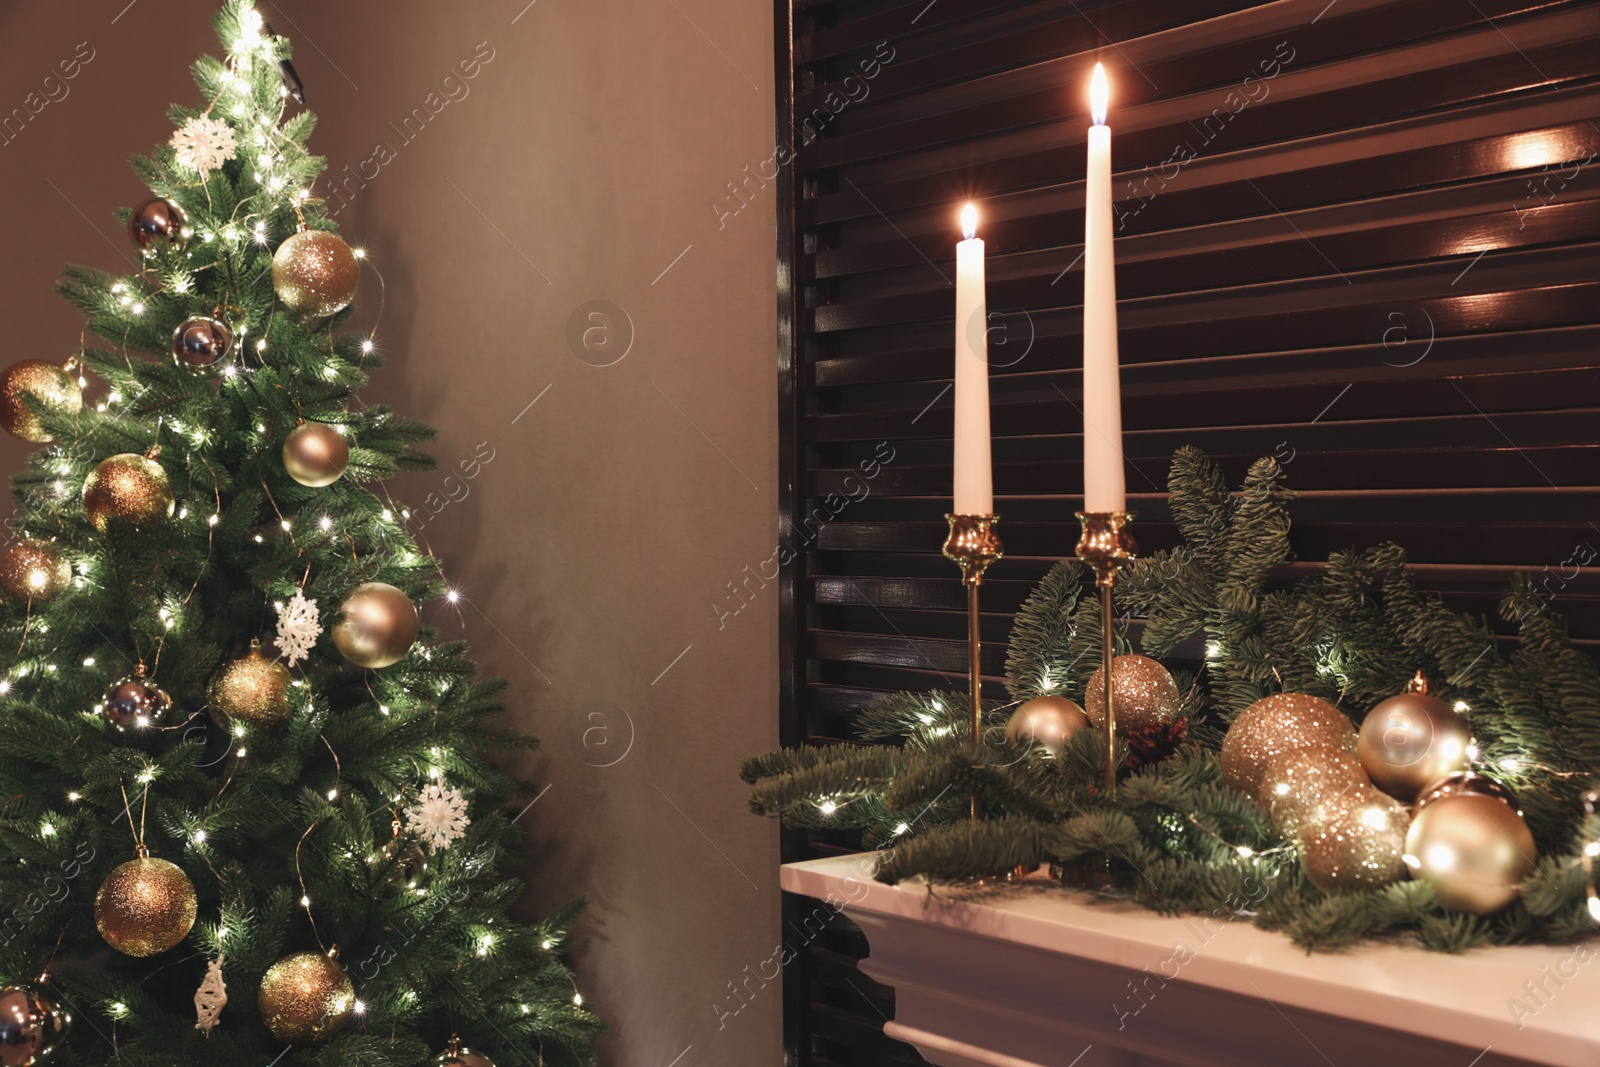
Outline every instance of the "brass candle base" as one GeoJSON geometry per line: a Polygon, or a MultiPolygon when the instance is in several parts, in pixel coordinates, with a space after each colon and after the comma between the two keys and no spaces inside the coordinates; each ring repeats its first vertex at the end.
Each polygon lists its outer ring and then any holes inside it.
{"type": "MultiPolygon", "coordinates": [[[[1000,516],[993,514],[947,514],[949,534],[942,553],[960,566],[968,595],[968,650],[970,717],[970,738],[974,751],[982,747],[983,719],[981,689],[979,590],[986,567],[1003,556],[1001,543],[994,529],[1000,516]]],[[[979,817],[979,800],[975,795],[971,802],[971,817],[975,822],[979,817]]]]}
{"type": "Polygon", "coordinates": [[[1116,725],[1113,697],[1113,593],[1118,572],[1123,564],[1134,558],[1137,547],[1127,528],[1133,517],[1132,512],[1078,512],[1077,516],[1082,524],[1082,532],[1076,550],[1077,557],[1095,570],[1101,607],[1102,641],[1102,669],[1105,715],[1103,725],[1106,753],[1104,792],[1107,800],[1114,799],[1116,788],[1115,737],[1116,725]]]}

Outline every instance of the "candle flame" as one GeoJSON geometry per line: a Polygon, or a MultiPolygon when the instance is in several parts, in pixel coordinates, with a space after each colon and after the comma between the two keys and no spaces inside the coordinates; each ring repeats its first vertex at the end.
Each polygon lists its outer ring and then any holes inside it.
{"type": "Polygon", "coordinates": [[[1090,83],[1090,98],[1092,119],[1095,125],[1105,125],[1109,96],[1109,83],[1102,64],[1097,62],[1090,83]]]}
{"type": "Polygon", "coordinates": [[[976,233],[978,214],[975,204],[969,202],[963,208],[960,214],[960,221],[964,237],[969,240],[975,237],[976,233]]]}

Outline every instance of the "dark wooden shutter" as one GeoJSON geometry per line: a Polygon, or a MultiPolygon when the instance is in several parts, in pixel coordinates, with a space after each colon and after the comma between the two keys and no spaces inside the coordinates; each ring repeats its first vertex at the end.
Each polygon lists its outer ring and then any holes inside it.
{"type": "MultiPolygon", "coordinates": [[[[882,690],[963,685],[962,602],[955,568],[939,556],[950,487],[953,248],[960,202],[980,201],[997,330],[992,385],[997,503],[1007,554],[984,587],[986,672],[999,676],[1010,614],[1052,561],[1073,551],[1081,479],[1079,337],[1086,75],[1098,58],[1111,72],[1119,221],[1118,268],[1130,500],[1145,549],[1173,542],[1162,493],[1169,455],[1181,443],[1199,444],[1238,476],[1252,457],[1277,454],[1299,493],[1293,540],[1305,568],[1341,548],[1392,539],[1406,546],[1427,582],[1463,610],[1491,614],[1512,570],[1530,571],[1588,646],[1599,638],[1600,462],[1600,4],[1522,0],[1296,0],[1264,4],[1212,1],[794,0],[778,7],[779,132],[796,156],[783,172],[780,229],[784,535],[795,556],[784,572],[784,741],[848,739],[856,712],[882,690]]],[[[893,1000],[847,965],[860,943],[843,929],[809,945],[789,982],[789,1038],[797,1064],[916,1062],[878,1032],[893,1000]]],[[[789,834],[790,860],[850,847],[848,840],[789,834]]]]}

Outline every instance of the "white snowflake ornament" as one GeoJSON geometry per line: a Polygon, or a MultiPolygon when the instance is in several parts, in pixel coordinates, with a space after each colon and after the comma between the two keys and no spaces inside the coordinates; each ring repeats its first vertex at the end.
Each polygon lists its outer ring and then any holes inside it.
{"type": "Polygon", "coordinates": [[[189,118],[173,135],[168,144],[175,150],[176,163],[199,173],[203,181],[210,173],[235,156],[237,149],[237,142],[233,131],[226,123],[204,116],[189,118]]]}
{"type": "Polygon", "coordinates": [[[209,963],[207,972],[194,998],[198,1018],[196,1028],[204,1031],[209,1038],[211,1030],[220,1022],[220,1015],[228,1000],[222,971],[225,955],[220,953],[216,960],[209,963]]]}
{"type": "Polygon", "coordinates": [[[418,835],[434,849],[447,848],[456,840],[462,838],[471,821],[467,815],[468,804],[459,790],[439,784],[430,784],[423,789],[417,802],[406,810],[407,830],[418,835]]]}
{"type": "Polygon", "coordinates": [[[300,660],[308,658],[309,654],[323,630],[319,620],[316,599],[305,599],[302,590],[297,590],[291,599],[277,608],[278,614],[276,645],[285,655],[288,664],[291,668],[300,660]]]}

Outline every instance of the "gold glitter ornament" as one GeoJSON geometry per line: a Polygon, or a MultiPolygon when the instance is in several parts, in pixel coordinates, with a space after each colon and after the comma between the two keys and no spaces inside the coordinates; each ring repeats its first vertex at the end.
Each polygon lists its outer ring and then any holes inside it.
{"type": "Polygon", "coordinates": [[[106,533],[113,523],[127,523],[135,529],[173,515],[174,497],[166,472],[154,459],[157,449],[145,454],[125,453],[112,456],[98,464],[85,481],[82,493],[83,504],[89,520],[99,532],[106,533]]]}
{"type": "Polygon", "coordinates": [[[28,398],[57,413],[76,414],[82,409],[82,394],[77,381],[69,371],[71,364],[64,366],[41,360],[24,360],[7,367],[0,375],[0,427],[26,441],[37,443],[47,442],[55,439],[42,425],[40,415],[29,409],[28,398]]]}
{"type": "Polygon", "coordinates": [[[1270,760],[1279,754],[1316,745],[1326,745],[1354,753],[1356,736],[1354,725],[1337,707],[1319,698],[1300,693],[1279,693],[1257,700],[1235,718],[1224,739],[1221,751],[1221,769],[1225,782],[1233,789],[1249,797],[1259,797],[1262,777],[1270,760]]]}
{"type": "Polygon", "coordinates": [[[63,553],[50,542],[26,539],[11,543],[0,555],[0,587],[10,599],[22,603],[45,604],[67,588],[71,579],[71,568],[63,553]]]}
{"type": "Polygon", "coordinates": [[[1520,884],[1536,870],[1537,850],[1531,833],[1519,812],[1496,797],[1475,793],[1461,793],[1436,799],[1418,811],[1405,840],[1405,861],[1412,869],[1413,877],[1429,882],[1441,907],[1479,915],[1490,915],[1512,903],[1520,894],[1520,884]]]}
{"type": "Polygon", "coordinates": [[[253,639],[247,655],[224,664],[211,681],[208,690],[209,704],[229,718],[269,727],[280,727],[288,721],[290,713],[288,691],[291,681],[290,671],[280,662],[262,653],[259,640],[253,639]]]}
{"type": "Polygon", "coordinates": [[[353,985],[344,967],[331,956],[309,951],[287,956],[270,966],[260,985],[258,1004],[262,1019],[275,1039],[289,1044],[306,1045],[327,1039],[343,1028],[354,1008],[355,998],[353,985]]]}
{"type": "Polygon", "coordinates": [[[1465,719],[1451,706],[1430,694],[1427,680],[1420,670],[1403,693],[1381,701],[1369,711],[1360,728],[1357,753],[1374,784],[1401,801],[1412,802],[1425,787],[1446,775],[1468,769],[1471,734],[1465,719]]]}
{"type": "Polygon", "coordinates": [[[139,857],[115,868],[97,893],[94,909],[97,928],[107,944],[123,954],[135,957],[147,957],[170,949],[182,942],[194,924],[197,911],[195,890],[187,875],[175,865],[165,860],[152,857],[141,846],[139,857]]]}
{"type": "Polygon", "coordinates": [[[342,655],[351,662],[366,668],[380,668],[390,666],[403,658],[416,639],[419,631],[419,620],[416,607],[405,593],[394,586],[379,582],[370,582],[358,587],[341,604],[340,617],[331,630],[334,643],[342,655]]]}
{"type": "Polygon", "coordinates": [[[353,252],[341,238],[328,231],[307,229],[290,236],[279,246],[272,260],[273,289],[284,305],[292,311],[319,317],[330,316],[348,306],[354,298],[360,278],[359,264],[353,252]]]}
{"type": "Polygon", "coordinates": [[[1405,808],[1390,797],[1369,785],[1332,795],[1307,816],[1300,829],[1300,859],[1308,880],[1324,891],[1379,888],[1407,878],[1407,865],[1404,859],[1409,817],[1405,808]]]}
{"type": "MultiPolygon", "coordinates": [[[[1175,720],[1181,709],[1181,696],[1175,681],[1165,667],[1152,658],[1135,654],[1116,656],[1112,662],[1113,692],[1117,732],[1121,733],[1175,720]]],[[[1104,667],[1096,670],[1089,680],[1085,693],[1084,710],[1092,724],[1102,729],[1104,721],[1104,667]]]]}
{"type": "Polygon", "coordinates": [[[1089,719],[1081,707],[1070,699],[1058,696],[1039,696],[1026,701],[1015,710],[1006,725],[1006,739],[1014,743],[1036,743],[1052,756],[1058,756],[1069,739],[1080,730],[1089,726],[1089,719]]]}
{"type": "Polygon", "coordinates": [[[337,481],[347,469],[349,458],[349,447],[344,436],[334,427],[321,423],[303,422],[288,434],[282,449],[282,460],[288,473],[299,484],[310,487],[325,487],[337,481]]]}
{"type": "Polygon", "coordinates": [[[432,1061],[430,1067],[495,1067],[494,1063],[486,1056],[462,1045],[460,1038],[453,1038],[444,1051],[432,1061]]]}
{"type": "Polygon", "coordinates": [[[1369,788],[1370,784],[1358,759],[1342,748],[1326,745],[1315,745],[1278,754],[1266,763],[1258,794],[1258,803],[1270,816],[1273,825],[1284,838],[1295,839],[1303,822],[1316,808],[1330,797],[1346,791],[1369,788]]]}
{"type": "Polygon", "coordinates": [[[72,1021],[70,1013],[60,1008],[52,998],[32,985],[11,985],[0,988],[0,1067],[37,1067],[45,1062],[67,1033],[72,1021]]]}

